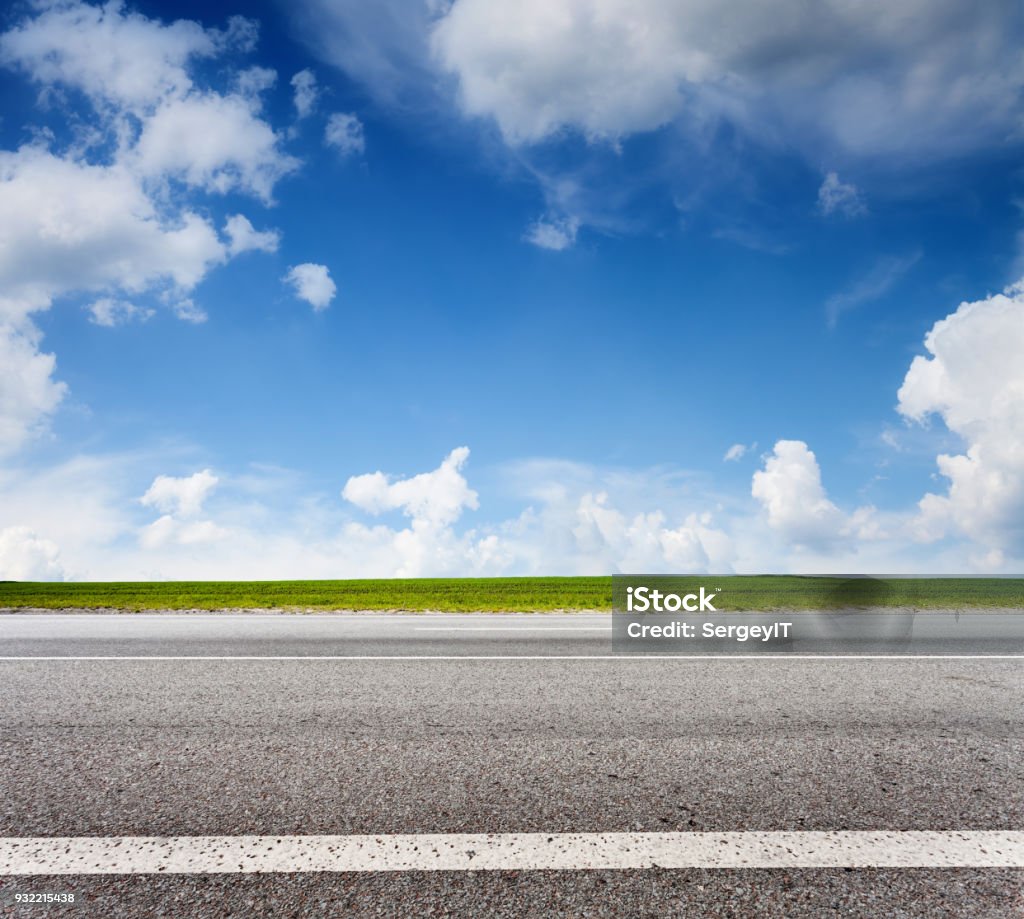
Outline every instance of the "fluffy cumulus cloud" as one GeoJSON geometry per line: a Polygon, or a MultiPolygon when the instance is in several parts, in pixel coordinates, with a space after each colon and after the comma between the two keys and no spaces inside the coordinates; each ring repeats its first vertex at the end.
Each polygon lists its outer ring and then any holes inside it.
{"type": "Polygon", "coordinates": [[[840,508],[829,497],[824,486],[817,458],[804,441],[780,440],[762,459],[763,465],[752,477],[751,493],[760,508],[760,519],[747,518],[740,521],[736,531],[737,539],[743,543],[744,564],[747,570],[835,571],[845,567],[849,570],[893,570],[894,565],[905,570],[920,570],[921,561],[906,552],[906,515],[899,512],[881,512],[870,503],[847,511],[840,508]],[[758,529],[761,522],[767,526],[767,532],[758,529]]]}
{"type": "Polygon", "coordinates": [[[926,495],[921,501],[915,531],[920,540],[937,540],[949,532],[964,534],[988,550],[990,559],[998,561],[999,553],[1010,552],[1019,557],[1024,550],[1024,359],[1024,283],[1019,283],[1003,292],[979,301],[962,303],[956,311],[935,324],[924,339],[925,355],[914,358],[898,394],[898,410],[910,421],[922,423],[935,416],[964,441],[964,452],[956,455],[942,454],[937,457],[938,472],[949,481],[946,493],[926,495]]]}
{"type": "Polygon", "coordinates": [[[231,255],[236,255],[244,252],[259,251],[270,253],[277,251],[280,241],[280,235],[276,230],[259,231],[254,228],[252,224],[245,216],[237,214],[229,217],[226,222],[225,231],[229,241],[227,249],[231,255]]]}
{"type": "Polygon", "coordinates": [[[250,67],[223,92],[197,86],[192,76],[196,62],[253,49],[255,24],[237,17],[218,30],[185,20],[166,24],[131,11],[116,2],[100,6],[72,1],[41,5],[0,36],[0,65],[19,71],[45,92],[58,112],[66,92],[82,94],[92,107],[89,141],[61,147],[56,139],[0,152],[0,347],[11,361],[0,388],[0,451],[16,449],[54,411],[64,388],[51,378],[54,358],[39,350],[40,337],[31,315],[50,306],[55,299],[73,292],[96,293],[91,317],[100,325],[113,325],[148,312],[136,299],[151,292],[189,322],[206,316],[189,295],[210,270],[242,251],[274,248],[277,235],[257,231],[240,215],[229,219],[226,244],[201,208],[170,192],[172,185],[214,194],[239,191],[269,202],[274,184],[299,164],[282,149],[279,136],[260,114],[259,92],[271,82],[272,72],[250,67]]]}
{"type": "Polygon", "coordinates": [[[577,503],[575,524],[570,530],[575,558],[573,565],[577,570],[582,565],[591,573],[614,571],[630,572],[665,571],[706,572],[712,570],[726,570],[730,567],[731,543],[726,533],[714,527],[709,513],[687,515],[677,526],[671,526],[662,511],[642,512],[630,515],[615,507],[606,492],[585,493],[577,503]]]}
{"type": "Polygon", "coordinates": [[[371,571],[392,575],[533,573],[592,574],[614,571],[687,571],[730,570],[735,555],[727,533],[713,524],[710,513],[685,512],[674,524],[663,509],[626,510],[608,490],[583,485],[609,485],[619,491],[618,500],[626,499],[624,483],[615,476],[602,477],[582,467],[556,463],[534,472],[513,474],[530,484],[526,488],[533,501],[520,515],[495,525],[459,532],[455,526],[465,511],[478,508],[478,497],[464,476],[469,450],[463,446],[451,452],[436,470],[396,481],[380,472],[352,477],[342,491],[345,499],[368,514],[399,511],[411,521],[405,528],[349,523],[344,535],[361,543],[372,556],[371,571]]]}
{"type": "Polygon", "coordinates": [[[160,517],[143,528],[140,533],[140,545],[147,549],[155,549],[174,543],[185,546],[216,541],[225,537],[228,532],[211,520],[198,519],[208,496],[220,481],[208,468],[187,477],[157,476],[149,488],[139,500],[142,505],[154,508],[163,513],[160,517]]]}
{"type": "Polygon", "coordinates": [[[846,523],[843,513],[828,498],[822,483],[820,469],[815,455],[803,441],[781,440],[775,444],[773,452],[766,457],[763,469],[754,474],[752,482],[752,495],[763,507],[769,526],[789,543],[807,547],[821,547],[838,540],[844,532],[846,523]]]}
{"type": "Polygon", "coordinates": [[[203,503],[218,483],[218,478],[208,468],[186,477],[157,476],[149,488],[139,500],[143,505],[153,507],[165,513],[181,516],[196,516],[202,509],[203,503]]]}
{"type": "Polygon", "coordinates": [[[343,156],[365,152],[365,138],[364,127],[356,115],[349,113],[335,113],[329,116],[325,129],[324,139],[326,144],[336,150],[343,156]]]}
{"type": "Polygon", "coordinates": [[[28,321],[15,322],[6,321],[0,316],[0,392],[0,457],[14,453],[45,425],[46,421],[64,397],[67,387],[53,378],[56,362],[55,355],[39,350],[40,332],[28,321]]]}
{"type": "Polygon", "coordinates": [[[81,458],[47,469],[0,469],[0,531],[11,530],[1,541],[0,577],[67,577],[101,580],[132,578],[253,578],[606,573],[611,570],[676,571],[730,571],[736,557],[730,538],[708,511],[677,506],[677,478],[599,469],[563,462],[526,462],[504,470],[505,482],[528,504],[521,513],[503,521],[479,524],[467,519],[480,501],[468,478],[469,451],[463,447],[451,451],[435,469],[401,478],[380,472],[352,476],[335,498],[304,492],[296,472],[258,469],[223,477],[205,469],[183,476],[157,475],[139,499],[133,484],[166,459],[164,452],[81,458]],[[73,500],[77,513],[66,513],[73,500]]]}
{"type": "Polygon", "coordinates": [[[470,488],[461,471],[469,456],[468,447],[459,447],[452,451],[436,470],[393,482],[381,471],[353,477],[348,480],[342,492],[344,498],[361,509],[372,514],[398,509],[413,520],[414,525],[423,525],[432,527],[447,526],[455,522],[465,509],[475,509],[478,505],[477,493],[470,488]]]}
{"type": "Polygon", "coordinates": [[[430,573],[442,574],[463,571],[478,573],[486,569],[498,551],[498,540],[493,536],[478,536],[474,532],[458,535],[453,527],[465,510],[478,508],[477,493],[470,488],[462,472],[470,454],[467,447],[459,447],[452,451],[435,470],[405,479],[393,480],[382,472],[354,476],[347,481],[342,491],[342,498],[366,513],[376,515],[389,511],[399,511],[410,520],[407,527],[369,526],[354,522],[347,525],[345,533],[347,539],[364,544],[370,555],[371,570],[385,571],[398,576],[420,576],[430,573]]]}
{"type": "Polygon", "coordinates": [[[122,163],[95,164],[61,156],[43,148],[32,146],[0,152],[0,284],[10,311],[19,305],[23,314],[47,307],[53,298],[70,291],[118,289],[138,293],[161,283],[187,290],[195,286],[211,267],[225,260],[225,248],[210,222],[188,207],[167,213],[146,191],[136,175],[122,163]]]}
{"type": "Polygon", "coordinates": [[[577,128],[592,137],[616,137],[657,127],[673,118],[682,104],[680,85],[712,75],[710,54],[687,47],[668,3],[579,0],[531,0],[515,5],[464,0],[454,3],[434,33],[434,46],[442,65],[458,77],[461,103],[466,113],[494,117],[506,139],[513,143],[538,141],[565,127],[577,128]]]}
{"type": "Polygon", "coordinates": [[[925,425],[935,418],[963,442],[963,453],[942,453],[936,458],[937,470],[946,483],[944,491],[927,493],[915,508],[882,513],[869,505],[844,513],[826,494],[816,457],[803,441],[779,441],[753,477],[752,491],[772,532],[799,550],[826,553],[856,552],[872,544],[888,546],[882,565],[891,565],[892,558],[909,558],[908,546],[946,541],[946,548],[929,556],[932,571],[937,563],[945,570],[1003,570],[1024,556],[1024,361],[1024,285],[1023,281],[983,300],[962,303],[957,310],[934,324],[924,339],[925,354],[915,357],[898,392],[898,410],[908,423],[925,425]]]}
{"type": "Polygon", "coordinates": [[[296,296],[306,301],[312,305],[315,311],[320,311],[326,309],[336,294],[336,286],[330,275],[329,270],[326,266],[314,263],[304,263],[291,267],[283,279],[287,284],[291,286],[296,296]]]}
{"type": "Polygon", "coordinates": [[[818,142],[847,152],[933,154],[982,146],[1020,132],[1024,62],[1017,53],[1024,24],[1024,9],[1006,0],[979,7],[967,0],[910,0],[895,8],[883,0],[854,4],[831,0],[808,6],[800,0],[748,1],[726,7],[712,0],[527,0],[515,4],[454,0],[433,30],[433,50],[440,65],[457,79],[461,106],[467,114],[493,118],[510,144],[534,143],[569,127],[593,139],[614,139],[659,127],[679,117],[725,117],[744,128],[768,134],[783,126],[811,151],[818,142]]]}
{"type": "Polygon", "coordinates": [[[214,57],[227,36],[189,21],[178,21],[168,25],[125,10],[122,4],[114,2],[102,6],[73,2],[52,4],[0,37],[0,62],[18,66],[44,85],[60,84],[82,90],[91,97],[136,111],[146,111],[164,98],[184,95],[193,87],[187,69],[192,59],[214,57]]]}
{"type": "Polygon", "coordinates": [[[297,169],[298,160],[280,151],[278,136],[267,122],[255,116],[251,100],[241,95],[224,95],[213,92],[194,92],[184,98],[167,100],[144,121],[142,131],[131,157],[134,168],[143,178],[173,178],[193,187],[219,194],[236,191],[252,194],[269,204],[273,187],[280,178],[297,169]]]}
{"type": "Polygon", "coordinates": [[[737,562],[736,548],[728,532],[728,514],[704,482],[693,480],[690,474],[656,469],[639,471],[607,469],[563,461],[531,460],[504,467],[505,485],[529,503],[520,514],[496,527],[503,557],[509,558],[512,572],[523,573],[605,574],[609,572],[730,571],[737,562]]]}
{"type": "Polygon", "coordinates": [[[227,49],[252,48],[256,25],[236,16],[224,30],[204,29],[196,22],[180,21],[167,25],[124,9],[118,2],[101,6],[73,2],[57,4],[18,25],[0,37],[0,61],[18,68],[43,87],[64,87],[84,92],[93,102],[99,114],[120,130],[120,157],[144,178],[175,179],[217,193],[238,189],[268,200],[274,181],[296,168],[298,162],[281,150],[277,134],[259,115],[258,91],[272,83],[273,72],[260,68],[241,72],[238,92],[221,93],[196,87],[189,73],[194,60],[216,56],[227,49]],[[134,142],[125,138],[126,127],[138,130],[134,142]]]}
{"type": "Polygon", "coordinates": [[[942,572],[1011,567],[1020,556],[1013,521],[961,534],[949,506],[942,509],[942,525],[960,537],[937,546],[911,540],[924,523],[908,509],[881,512],[870,506],[844,509],[828,497],[814,453],[801,441],[780,441],[765,458],[753,481],[753,501],[714,492],[706,478],[685,471],[609,469],[556,460],[524,460],[497,468],[500,490],[523,508],[504,519],[470,513],[487,507],[471,481],[468,449],[456,448],[431,470],[405,477],[376,472],[351,476],[338,496],[305,490],[299,472],[258,468],[222,477],[204,469],[185,476],[152,475],[151,468],[166,462],[166,452],[78,458],[48,469],[0,468],[0,517],[2,577],[143,578],[249,578],[563,574],[605,574],[609,572],[908,571],[942,572]],[[146,491],[132,484],[149,481],[146,491]]]}
{"type": "Polygon", "coordinates": [[[9,527],[0,530],[0,580],[42,581],[63,580],[64,571],[60,562],[59,551],[54,543],[41,537],[27,527],[9,527]]]}

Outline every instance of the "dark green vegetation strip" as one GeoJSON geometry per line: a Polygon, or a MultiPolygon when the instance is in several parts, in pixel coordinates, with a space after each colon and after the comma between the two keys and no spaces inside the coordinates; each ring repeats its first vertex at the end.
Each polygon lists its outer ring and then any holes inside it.
{"type": "MultiPolygon", "coordinates": [[[[575,609],[610,610],[612,581],[610,577],[573,578],[500,578],[237,582],[0,583],[0,607],[155,609],[279,608],[305,610],[359,609],[376,610],[501,611],[575,609]]],[[[972,578],[894,579],[875,582],[868,588],[845,579],[785,576],[734,576],[673,579],[673,583],[722,591],[717,606],[721,610],[813,609],[839,605],[908,606],[921,608],[1024,607],[1024,579],[972,578]]]]}

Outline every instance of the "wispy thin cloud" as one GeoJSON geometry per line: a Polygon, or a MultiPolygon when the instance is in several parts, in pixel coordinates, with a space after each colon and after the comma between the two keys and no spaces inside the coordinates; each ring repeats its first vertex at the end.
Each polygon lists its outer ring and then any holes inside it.
{"type": "Polygon", "coordinates": [[[836,172],[829,172],[825,177],[818,191],[817,203],[819,211],[825,215],[838,213],[848,217],[863,216],[867,214],[867,208],[859,190],[855,185],[841,181],[836,172]]]}
{"type": "Polygon", "coordinates": [[[830,296],[825,303],[826,320],[829,328],[835,328],[842,315],[866,303],[876,301],[887,293],[913,266],[921,257],[922,252],[918,251],[904,257],[884,257],[878,260],[868,272],[844,289],[830,296]]]}

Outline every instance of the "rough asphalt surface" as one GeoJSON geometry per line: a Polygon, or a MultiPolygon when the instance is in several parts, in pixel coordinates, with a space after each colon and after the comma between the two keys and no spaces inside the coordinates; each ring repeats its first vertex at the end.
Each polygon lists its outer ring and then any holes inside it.
{"type": "MultiPolygon", "coordinates": [[[[1024,660],[370,660],[0,661],[0,836],[73,836],[599,831],[1024,829],[1024,660]]],[[[983,869],[801,870],[440,873],[0,878],[0,910],[16,916],[663,916],[1024,916],[1024,871],[983,869]],[[77,906],[16,907],[14,892],[76,892],[77,906]]],[[[604,655],[611,648],[602,617],[112,617],[0,616],[0,655],[604,655]]]]}

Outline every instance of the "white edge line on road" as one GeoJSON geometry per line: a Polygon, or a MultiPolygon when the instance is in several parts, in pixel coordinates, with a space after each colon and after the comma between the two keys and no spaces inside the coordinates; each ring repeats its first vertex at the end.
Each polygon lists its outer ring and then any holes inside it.
{"type": "Polygon", "coordinates": [[[581,661],[587,660],[610,661],[635,660],[740,660],[744,661],[851,660],[1024,660],[1023,654],[946,654],[918,655],[896,654],[855,654],[839,655],[766,652],[762,654],[727,654],[669,655],[647,654],[577,655],[406,655],[375,656],[371,655],[92,655],[88,656],[58,655],[0,656],[0,662],[53,661],[344,661],[581,661]]]}
{"type": "Polygon", "coordinates": [[[414,626],[413,631],[442,631],[446,632],[479,631],[507,631],[514,632],[537,631],[587,631],[612,632],[612,626],[414,626]]]}
{"type": "Polygon", "coordinates": [[[1024,831],[800,832],[415,834],[332,836],[85,837],[0,838],[0,875],[173,874],[324,872],[643,869],[648,868],[1020,868],[1024,867],[1024,831]]]}

